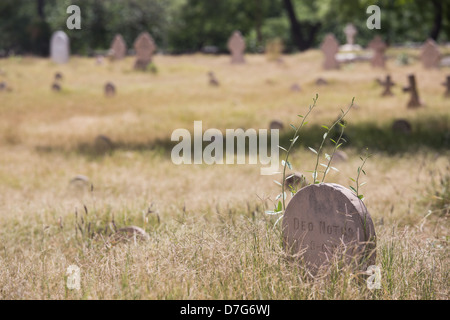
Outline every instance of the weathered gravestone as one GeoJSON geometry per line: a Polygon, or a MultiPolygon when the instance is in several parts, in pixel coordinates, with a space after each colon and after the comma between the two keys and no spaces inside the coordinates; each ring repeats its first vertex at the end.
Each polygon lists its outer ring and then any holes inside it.
{"type": "Polygon", "coordinates": [[[379,79],[377,79],[377,81],[380,85],[384,87],[384,90],[382,94],[380,95],[385,96],[392,96],[393,94],[391,90],[391,87],[395,86],[395,84],[393,81],[392,83],[391,76],[387,74],[385,82],[379,79]]]}
{"type": "Polygon", "coordinates": [[[395,120],[392,126],[392,129],[394,133],[398,133],[408,135],[412,132],[412,127],[410,123],[406,120],[402,119],[397,119],[399,120],[395,120]]]}
{"type": "Polygon", "coordinates": [[[142,32],[138,37],[134,43],[134,47],[136,52],[136,59],[134,68],[138,70],[146,70],[147,66],[152,62],[153,53],[155,52],[156,48],[155,42],[148,32],[142,32]]]}
{"type": "Polygon", "coordinates": [[[116,89],[114,85],[110,82],[109,82],[105,84],[104,91],[106,97],[111,97],[115,95],[116,93],[116,89]]]}
{"type": "Polygon", "coordinates": [[[274,120],[270,122],[269,129],[272,130],[283,130],[284,126],[282,122],[277,120],[274,120]]]}
{"type": "Polygon", "coordinates": [[[119,60],[123,59],[126,55],[127,49],[126,44],[123,38],[120,34],[118,34],[114,37],[110,50],[111,58],[114,60],[119,60]]]}
{"type": "Polygon", "coordinates": [[[231,53],[231,63],[236,64],[246,63],[245,62],[244,54],[246,46],[245,41],[240,31],[235,31],[229,39],[228,42],[228,48],[231,53]]]}
{"type": "Polygon", "coordinates": [[[376,236],[373,222],[369,213],[363,202],[349,190],[340,185],[327,183],[321,183],[308,186],[301,189],[297,192],[288,205],[283,220],[283,232],[284,244],[287,250],[294,254],[298,254],[301,261],[310,269],[314,271],[337,258],[349,264],[354,263],[364,268],[375,263],[376,253],[376,236]]]}
{"type": "Polygon", "coordinates": [[[209,81],[209,85],[214,86],[219,86],[220,84],[215,75],[214,72],[210,71],[211,72],[208,72],[209,81]]]}
{"type": "Polygon", "coordinates": [[[338,53],[339,49],[339,44],[334,35],[332,34],[328,34],[325,38],[321,46],[321,50],[323,51],[325,58],[323,66],[324,70],[337,69],[339,68],[339,64],[336,58],[336,54],[338,53]]]}
{"type": "Polygon", "coordinates": [[[442,85],[446,87],[446,92],[444,93],[444,97],[445,97],[449,98],[450,96],[450,74],[448,77],[447,75],[446,82],[442,83],[442,85]]]}
{"type": "Polygon", "coordinates": [[[408,76],[409,87],[404,87],[403,90],[405,92],[409,92],[410,94],[410,100],[407,105],[408,108],[417,108],[421,106],[422,106],[422,104],[419,98],[419,97],[416,84],[415,76],[412,74],[408,76]]]}
{"type": "Polygon", "coordinates": [[[421,55],[420,53],[422,63],[424,67],[428,69],[431,68],[438,68],[440,63],[440,53],[439,48],[433,39],[428,39],[424,44],[421,49],[421,55]]]}
{"type": "Polygon", "coordinates": [[[70,42],[68,36],[62,31],[56,31],[52,36],[50,46],[50,52],[51,60],[56,63],[63,64],[67,63],[69,61],[70,49],[70,42]]]}
{"type": "Polygon", "coordinates": [[[384,42],[380,36],[377,36],[370,42],[368,47],[373,51],[373,56],[371,62],[372,66],[375,67],[385,68],[385,56],[384,54],[387,47],[386,43],[384,42]]]}

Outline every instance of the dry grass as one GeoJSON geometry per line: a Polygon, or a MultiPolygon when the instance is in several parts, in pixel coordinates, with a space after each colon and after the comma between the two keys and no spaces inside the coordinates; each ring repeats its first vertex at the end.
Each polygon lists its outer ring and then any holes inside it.
{"type": "MultiPolygon", "coordinates": [[[[203,120],[203,128],[266,128],[272,118],[294,123],[297,114],[305,112],[315,94],[319,92],[319,105],[309,124],[330,124],[355,95],[359,108],[350,112],[348,122],[356,124],[370,122],[384,126],[396,118],[418,119],[431,117],[442,119],[443,128],[449,128],[448,102],[442,98],[445,70],[425,71],[417,63],[403,68],[389,62],[388,70],[399,85],[406,84],[406,75],[413,72],[417,75],[421,96],[428,106],[419,110],[406,110],[407,97],[397,85],[394,97],[382,99],[374,79],[385,75],[386,71],[373,70],[366,64],[349,65],[338,71],[325,72],[320,69],[320,52],[312,51],[303,54],[284,57],[284,64],[268,63],[263,56],[249,56],[246,66],[230,66],[228,57],[188,56],[155,58],[158,74],[134,72],[132,57],[114,65],[95,66],[94,59],[74,58],[66,66],[57,66],[44,59],[20,58],[0,60],[1,80],[7,81],[14,91],[0,94],[0,299],[377,299],[449,299],[448,239],[448,211],[432,206],[436,195],[432,182],[440,175],[449,175],[449,148],[430,149],[423,145],[419,151],[388,154],[378,150],[366,167],[365,202],[375,221],[378,238],[377,264],[382,268],[382,290],[369,291],[360,276],[347,270],[330,269],[326,277],[312,280],[301,267],[287,259],[282,247],[279,229],[273,227],[275,218],[263,214],[278,191],[272,177],[260,176],[259,165],[174,166],[163,145],[152,147],[157,139],[167,141],[175,128],[192,129],[194,120],[203,120]],[[114,230],[112,219],[117,226],[136,225],[146,229],[151,239],[146,243],[108,246],[104,238],[114,230]],[[82,146],[91,145],[98,134],[105,134],[123,146],[104,156],[96,156],[85,152],[82,146]],[[72,263],[81,267],[82,287],[79,292],[66,289],[66,269],[72,263]],[[88,176],[94,187],[72,188],[68,182],[79,173],[88,176]],[[57,70],[64,74],[62,93],[51,92],[50,85],[57,70]],[[119,94],[112,98],[104,98],[103,87],[109,80],[116,85],[119,94]],[[212,69],[221,83],[219,88],[208,87],[207,74],[212,69]],[[318,87],[313,83],[319,76],[331,80],[329,87],[318,87]],[[293,82],[302,87],[300,94],[288,91],[293,82]],[[96,236],[81,235],[88,230],[96,236]]],[[[358,167],[360,150],[349,148],[349,162],[336,164],[340,172],[331,174],[326,180],[348,186],[358,167]]],[[[313,169],[315,160],[312,153],[300,147],[292,157],[293,168],[303,172],[313,169]]]]}

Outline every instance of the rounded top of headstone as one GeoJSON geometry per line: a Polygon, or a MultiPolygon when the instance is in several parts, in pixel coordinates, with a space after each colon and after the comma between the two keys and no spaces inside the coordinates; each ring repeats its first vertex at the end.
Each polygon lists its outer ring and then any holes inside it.
{"type": "Polygon", "coordinates": [[[288,204],[283,220],[283,231],[285,247],[295,254],[298,254],[307,267],[316,269],[337,257],[341,258],[348,263],[367,264],[375,264],[375,231],[373,222],[367,209],[362,201],[348,189],[338,184],[326,183],[309,185],[299,190],[288,204]]]}
{"type": "Polygon", "coordinates": [[[272,130],[283,130],[284,128],[284,126],[282,122],[278,120],[272,120],[269,125],[269,129],[272,130]]]}
{"type": "Polygon", "coordinates": [[[52,40],[56,38],[61,38],[65,40],[69,40],[68,36],[67,35],[64,31],[59,30],[59,31],[54,32],[52,36],[52,40]]]}

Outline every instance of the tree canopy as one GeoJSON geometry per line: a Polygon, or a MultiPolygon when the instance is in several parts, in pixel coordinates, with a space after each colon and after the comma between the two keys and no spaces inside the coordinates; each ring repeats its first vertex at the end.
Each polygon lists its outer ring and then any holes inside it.
{"type": "Polygon", "coordinates": [[[333,32],[341,42],[345,41],[343,29],[347,23],[353,23],[358,29],[358,42],[364,46],[377,34],[381,35],[390,43],[422,42],[429,37],[442,42],[450,40],[450,1],[379,0],[375,1],[363,0],[220,0],[113,0],[109,1],[97,0],[1,0],[0,5],[0,53],[48,55],[51,33],[59,29],[64,31],[70,36],[72,52],[78,54],[89,54],[108,49],[115,34],[121,33],[130,49],[134,40],[141,31],[149,31],[161,50],[168,53],[182,53],[199,51],[206,46],[216,46],[219,52],[225,52],[227,40],[234,30],[240,30],[246,39],[248,52],[261,52],[266,42],[275,38],[282,38],[286,52],[302,51],[318,46],[326,33],[333,32]],[[70,14],[66,13],[67,7],[74,4],[81,8],[82,30],[67,30],[66,21],[70,14]],[[369,16],[366,12],[367,6],[375,4],[381,8],[381,30],[369,30],[366,26],[366,21],[369,16]]]}

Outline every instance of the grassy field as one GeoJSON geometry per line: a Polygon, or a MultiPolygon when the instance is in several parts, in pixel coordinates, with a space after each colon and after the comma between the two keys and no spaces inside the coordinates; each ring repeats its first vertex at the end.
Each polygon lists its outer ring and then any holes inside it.
{"type": "Polygon", "coordinates": [[[349,64],[336,71],[322,71],[320,51],[309,52],[283,57],[283,63],[268,62],[263,55],[248,55],[246,65],[230,65],[228,56],[155,56],[156,73],[133,71],[133,58],[97,66],[93,58],[72,57],[68,65],[56,65],[45,59],[18,57],[0,60],[0,81],[6,81],[12,91],[0,93],[0,299],[449,299],[449,281],[450,125],[450,100],[443,97],[444,88],[441,84],[450,70],[424,70],[418,62],[399,67],[392,58],[386,70],[373,70],[368,63],[349,64]],[[382,270],[382,289],[370,291],[359,273],[335,265],[314,280],[301,265],[288,258],[283,248],[280,227],[274,225],[277,218],[265,214],[279,191],[273,176],[261,176],[259,165],[174,165],[170,159],[172,131],[178,128],[193,130],[193,120],[203,120],[203,129],[267,128],[272,119],[282,120],[286,128],[280,139],[285,146],[291,133],[288,123],[298,124],[298,114],[305,114],[317,92],[319,99],[298,147],[291,157],[294,170],[306,173],[314,168],[315,155],[305,147],[318,147],[323,133],[322,125],[330,125],[355,97],[356,107],[347,116],[348,143],[344,148],[350,159],[336,164],[340,172],[329,173],[327,181],[349,186],[361,162],[359,158],[367,146],[373,155],[365,166],[367,184],[362,188],[366,205],[374,219],[377,235],[377,264],[382,270]],[[143,227],[151,237],[148,242],[111,245],[107,240],[115,229],[131,225],[143,227]],[[424,107],[413,111],[406,108],[408,97],[402,90],[410,73],[415,73],[424,107]],[[66,286],[66,269],[73,263],[81,268],[81,290],[69,290],[66,286]],[[382,89],[374,80],[391,74],[396,84],[393,97],[381,98],[382,89]],[[413,124],[413,133],[407,137],[391,132],[394,119],[407,119],[413,124]],[[102,133],[114,142],[114,149],[104,155],[95,152],[94,139],[102,133]],[[50,88],[56,71],[63,73],[62,92],[52,92],[50,88]],[[78,173],[90,178],[88,186],[74,186],[69,183],[78,173]],[[109,81],[116,85],[117,96],[106,98],[102,87],[109,81]],[[222,86],[208,86],[207,74],[213,70],[222,86]],[[318,86],[314,83],[319,76],[329,81],[329,86],[318,86]],[[290,92],[293,83],[301,85],[302,92],[290,92]]]}

